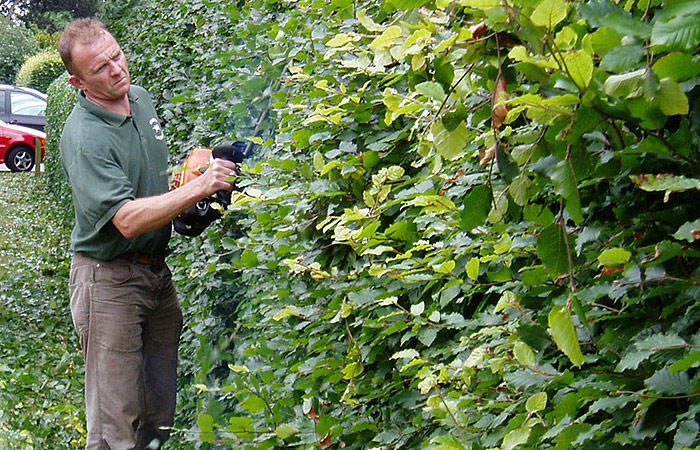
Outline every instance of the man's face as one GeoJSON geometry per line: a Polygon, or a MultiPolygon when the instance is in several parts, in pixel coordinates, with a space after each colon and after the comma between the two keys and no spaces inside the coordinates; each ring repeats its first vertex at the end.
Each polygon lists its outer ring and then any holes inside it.
{"type": "Polygon", "coordinates": [[[110,33],[104,32],[95,40],[87,44],[76,44],[72,51],[74,73],[70,78],[70,83],[84,92],[87,98],[97,103],[114,101],[123,99],[130,89],[130,77],[125,57],[118,43],[110,33]]]}

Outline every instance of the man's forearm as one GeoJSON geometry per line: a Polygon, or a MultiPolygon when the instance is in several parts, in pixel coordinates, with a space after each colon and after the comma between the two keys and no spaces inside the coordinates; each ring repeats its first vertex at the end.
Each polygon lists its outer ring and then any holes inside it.
{"type": "Polygon", "coordinates": [[[232,185],[235,163],[217,159],[207,170],[204,174],[192,181],[174,190],[155,196],[135,199],[124,204],[116,213],[111,221],[124,237],[128,239],[159,228],[166,225],[190,206],[219,190],[230,190],[232,185]]]}
{"type": "Polygon", "coordinates": [[[123,236],[129,239],[139,235],[159,228],[168,224],[179,214],[198,201],[205,197],[204,192],[195,185],[191,186],[186,185],[179,188],[157,196],[136,199],[128,202],[121,207],[112,219],[113,223],[123,236]]]}

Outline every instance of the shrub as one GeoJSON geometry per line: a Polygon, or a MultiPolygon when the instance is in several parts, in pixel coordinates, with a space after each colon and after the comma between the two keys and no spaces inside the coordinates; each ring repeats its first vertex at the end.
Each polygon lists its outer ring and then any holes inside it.
{"type": "Polygon", "coordinates": [[[19,86],[27,86],[38,90],[42,92],[46,92],[51,83],[61,74],[65,71],[64,66],[59,54],[56,50],[47,50],[28,58],[21,67],[16,77],[15,84],[19,86]]]}
{"type": "Polygon", "coordinates": [[[642,3],[488,0],[297,1],[257,0],[246,2],[142,1],[121,18],[124,42],[134,75],[155,94],[174,147],[233,133],[250,137],[251,121],[267,102],[276,128],[259,163],[247,165],[230,211],[203,236],[182,242],[172,259],[187,321],[182,352],[186,371],[179,422],[189,422],[196,448],[217,448],[215,442],[238,448],[376,448],[429,449],[532,448],[676,449],[698,445],[699,273],[697,241],[698,113],[697,11],[694,2],[642,3]]]}
{"type": "Polygon", "coordinates": [[[68,83],[68,72],[64,71],[62,75],[58,76],[50,85],[47,90],[48,97],[46,113],[46,131],[47,137],[46,141],[45,172],[44,181],[48,187],[47,192],[51,193],[61,207],[56,213],[61,216],[70,224],[73,217],[70,187],[64,173],[61,165],[59,148],[60,138],[64,123],[71,111],[77,100],[77,90],[68,83]]]}

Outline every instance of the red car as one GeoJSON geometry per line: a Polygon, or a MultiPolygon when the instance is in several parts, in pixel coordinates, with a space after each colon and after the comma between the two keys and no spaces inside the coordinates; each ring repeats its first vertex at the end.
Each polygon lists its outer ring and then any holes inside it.
{"type": "Polygon", "coordinates": [[[39,139],[41,147],[41,159],[43,160],[45,153],[45,133],[34,129],[15,125],[10,125],[0,120],[0,163],[4,163],[11,172],[22,172],[31,170],[34,166],[35,160],[35,138],[39,139]]]}

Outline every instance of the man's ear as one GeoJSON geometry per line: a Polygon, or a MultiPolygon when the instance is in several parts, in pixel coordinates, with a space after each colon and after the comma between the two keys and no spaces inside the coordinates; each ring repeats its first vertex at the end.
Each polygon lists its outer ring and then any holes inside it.
{"type": "Polygon", "coordinates": [[[83,84],[81,80],[75,75],[70,74],[68,81],[71,85],[80,90],[84,89],[83,88],[83,84]]]}

